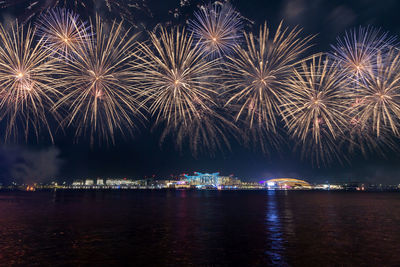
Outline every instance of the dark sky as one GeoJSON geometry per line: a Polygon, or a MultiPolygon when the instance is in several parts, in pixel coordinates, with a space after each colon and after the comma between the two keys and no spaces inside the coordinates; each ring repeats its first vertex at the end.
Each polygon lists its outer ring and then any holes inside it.
{"type": "MultiPolygon", "coordinates": [[[[260,152],[245,148],[233,142],[233,152],[217,153],[214,158],[204,154],[195,159],[190,152],[180,152],[175,150],[173,144],[167,142],[160,148],[158,133],[144,129],[133,138],[119,138],[114,146],[100,145],[90,146],[87,140],[80,139],[78,144],[73,142],[72,134],[57,134],[55,147],[41,139],[37,145],[34,141],[29,144],[7,145],[0,150],[0,179],[7,181],[11,173],[15,174],[15,169],[20,167],[21,160],[34,169],[49,168],[44,162],[59,166],[58,174],[53,168],[46,175],[55,176],[65,180],[86,177],[126,177],[137,178],[155,175],[160,177],[192,171],[211,172],[219,171],[223,174],[234,174],[245,180],[261,180],[272,177],[287,176],[298,177],[311,181],[331,181],[340,180],[369,181],[387,183],[400,183],[400,161],[396,153],[391,152],[385,160],[374,155],[368,160],[356,157],[351,163],[343,166],[335,162],[329,167],[316,168],[302,161],[288,149],[284,149],[281,156],[274,152],[267,156],[260,152]],[[35,162],[35,152],[41,161],[35,162]]],[[[289,26],[299,25],[304,28],[304,34],[318,34],[315,43],[314,52],[329,50],[329,43],[335,42],[337,35],[342,35],[345,30],[360,25],[371,25],[380,27],[397,36],[400,32],[400,18],[398,14],[400,2],[395,0],[358,0],[344,1],[322,0],[245,0],[241,1],[233,1],[234,6],[248,19],[254,21],[253,30],[257,30],[260,24],[266,21],[275,29],[282,19],[289,26]]],[[[137,15],[141,23],[150,28],[156,22],[183,22],[192,15],[193,9],[200,1],[192,1],[188,7],[180,7],[181,0],[147,0],[150,13],[137,15]],[[179,19],[174,19],[172,14],[180,13],[179,19]]],[[[30,1],[20,1],[19,7],[10,7],[2,10],[2,21],[6,22],[17,16],[25,16],[20,7],[25,5],[30,1]]],[[[118,13],[110,14],[100,5],[96,11],[111,17],[118,17],[118,13]]],[[[95,10],[86,10],[85,17],[94,14],[95,10]]]]}

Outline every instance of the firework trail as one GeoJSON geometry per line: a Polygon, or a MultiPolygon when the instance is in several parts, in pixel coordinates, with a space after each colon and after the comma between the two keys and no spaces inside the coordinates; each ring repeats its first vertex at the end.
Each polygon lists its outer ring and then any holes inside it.
{"type": "Polygon", "coordinates": [[[38,138],[42,127],[46,128],[51,138],[52,136],[48,121],[48,116],[57,117],[55,112],[51,113],[47,112],[51,108],[54,103],[54,97],[59,96],[58,88],[59,84],[57,80],[53,78],[56,69],[54,60],[50,58],[46,50],[42,49],[43,44],[42,40],[35,42],[35,30],[30,27],[25,28],[17,23],[11,27],[8,32],[1,24],[0,29],[0,97],[1,123],[6,124],[5,138],[6,140],[13,136],[17,138],[18,132],[22,130],[25,134],[25,139],[32,130],[38,138]]]}
{"type": "Polygon", "coordinates": [[[215,2],[215,3],[202,6],[199,11],[195,12],[196,20],[189,20],[189,28],[194,35],[197,42],[200,42],[201,46],[212,58],[221,57],[226,54],[229,54],[238,43],[242,36],[242,32],[243,25],[241,15],[228,3],[215,2]]]}
{"type": "Polygon", "coordinates": [[[66,9],[55,8],[41,15],[36,23],[37,29],[37,34],[43,38],[47,47],[53,54],[57,54],[63,57],[70,57],[74,50],[78,49],[78,46],[83,46],[89,39],[91,32],[87,24],[80,20],[78,15],[66,9]]]}
{"type": "Polygon", "coordinates": [[[349,119],[346,112],[348,98],[341,89],[346,86],[347,80],[341,77],[340,68],[332,68],[324,56],[320,55],[314,57],[308,61],[302,62],[300,67],[293,70],[293,75],[288,81],[288,86],[287,90],[282,97],[285,100],[281,107],[289,133],[293,138],[299,140],[303,156],[312,155],[311,160],[318,165],[329,162],[334,158],[341,160],[338,152],[337,139],[342,134],[349,119]]]}
{"type": "Polygon", "coordinates": [[[199,117],[195,117],[188,125],[181,120],[181,124],[165,126],[160,139],[160,144],[162,144],[168,136],[172,136],[175,140],[177,150],[183,151],[186,143],[196,158],[201,153],[212,155],[216,151],[223,151],[226,149],[231,150],[231,140],[234,139],[239,140],[240,138],[239,130],[237,126],[219,112],[211,111],[213,112],[203,111],[199,117]]]}
{"type": "Polygon", "coordinates": [[[53,9],[59,7],[72,10],[82,15],[84,14],[88,17],[90,17],[96,13],[105,13],[106,17],[120,18],[130,22],[131,24],[136,26],[138,19],[142,17],[144,13],[151,17],[152,15],[145,0],[39,0],[35,1],[31,0],[0,0],[0,7],[3,8],[15,7],[25,10],[24,15],[19,18],[23,21],[26,22],[40,15],[50,9],[53,9]]]}
{"type": "Polygon", "coordinates": [[[357,155],[359,151],[364,158],[368,158],[371,154],[376,153],[384,158],[386,156],[388,151],[394,151],[398,152],[399,150],[396,140],[393,136],[390,128],[381,126],[380,132],[380,136],[376,136],[372,127],[371,123],[366,124],[362,123],[360,119],[355,117],[352,117],[349,122],[345,132],[340,138],[340,143],[336,145],[343,148],[344,152],[350,155],[357,155]]]}
{"type": "Polygon", "coordinates": [[[228,98],[226,105],[231,107],[236,113],[235,117],[236,121],[243,120],[247,122],[247,128],[252,129],[259,132],[260,130],[272,133],[276,133],[277,116],[280,112],[281,96],[284,90],[285,82],[292,72],[292,68],[298,61],[300,57],[310,46],[311,36],[300,38],[300,29],[295,28],[291,30],[282,27],[282,22],[273,36],[270,36],[270,31],[266,23],[260,29],[258,38],[251,33],[245,33],[246,44],[244,47],[236,46],[234,55],[228,57],[228,61],[225,63],[226,67],[225,87],[228,98]]]}
{"type": "Polygon", "coordinates": [[[143,117],[140,110],[142,106],[139,99],[141,92],[135,88],[135,72],[138,67],[133,61],[134,55],[135,35],[130,36],[129,31],[123,32],[122,23],[113,23],[109,28],[97,16],[95,28],[97,35],[83,34],[91,39],[82,46],[78,46],[74,52],[75,57],[65,62],[59,73],[63,77],[62,81],[65,89],[64,96],[57,102],[56,109],[67,108],[68,114],[64,122],[68,125],[76,125],[76,137],[89,133],[91,144],[97,139],[115,142],[114,137],[116,132],[124,134],[125,130],[129,132],[136,126],[134,118],[143,117]]]}

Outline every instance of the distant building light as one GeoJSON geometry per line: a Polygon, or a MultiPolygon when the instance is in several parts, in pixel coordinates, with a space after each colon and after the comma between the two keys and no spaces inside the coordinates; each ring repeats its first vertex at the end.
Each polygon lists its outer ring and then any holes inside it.
{"type": "Polygon", "coordinates": [[[90,179],[88,179],[85,181],[85,185],[89,186],[94,185],[94,181],[90,179]]]}

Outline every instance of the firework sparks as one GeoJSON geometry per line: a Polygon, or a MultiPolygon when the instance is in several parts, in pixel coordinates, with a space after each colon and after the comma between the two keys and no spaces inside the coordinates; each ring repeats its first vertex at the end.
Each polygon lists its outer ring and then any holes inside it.
{"type": "MultiPolygon", "coordinates": [[[[353,153],[359,150],[366,158],[369,153],[374,152],[384,155],[385,150],[396,147],[390,135],[390,126],[381,124],[377,128],[378,121],[374,126],[372,121],[380,116],[368,117],[367,113],[372,111],[373,107],[367,105],[373,105],[367,94],[378,93],[378,88],[373,89],[373,83],[380,79],[378,76],[382,75],[382,71],[390,61],[393,56],[391,51],[397,38],[389,36],[388,33],[372,27],[360,27],[345,33],[344,38],[338,38],[337,44],[331,47],[333,51],[328,55],[337,65],[333,67],[344,69],[342,75],[349,81],[345,89],[351,96],[348,109],[346,111],[350,116],[346,131],[342,138],[342,142],[347,147],[349,152],[353,153]],[[370,104],[366,104],[368,100],[370,104]]],[[[383,112],[379,108],[378,103],[376,111],[383,112]]]]}
{"type": "Polygon", "coordinates": [[[350,121],[347,126],[346,130],[341,138],[340,136],[341,141],[339,147],[344,147],[345,149],[350,155],[357,154],[357,152],[361,152],[361,155],[366,158],[373,153],[377,153],[381,156],[385,157],[388,151],[398,151],[398,146],[396,142],[391,133],[391,129],[382,125],[380,131],[380,135],[381,136],[377,137],[370,123],[364,124],[360,119],[356,117],[352,117],[350,121]]]}
{"type": "Polygon", "coordinates": [[[318,165],[322,162],[325,163],[329,161],[334,157],[340,160],[337,150],[338,145],[334,142],[342,133],[348,121],[345,111],[347,107],[347,98],[342,89],[346,84],[347,80],[342,78],[339,68],[331,68],[329,63],[322,55],[314,56],[310,62],[303,62],[299,68],[294,70],[293,76],[288,80],[288,89],[283,96],[284,102],[282,109],[287,127],[291,136],[302,143],[302,155],[312,154],[313,158],[318,165]]]}
{"type": "Polygon", "coordinates": [[[232,121],[221,115],[217,112],[211,111],[213,112],[202,112],[200,116],[194,118],[188,125],[182,120],[180,124],[174,125],[170,125],[164,128],[160,141],[161,144],[168,136],[173,136],[176,141],[177,149],[183,152],[183,146],[187,143],[194,156],[198,156],[199,152],[204,152],[211,154],[215,151],[223,151],[226,147],[229,151],[231,149],[230,140],[233,138],[239,140],[239,130],[232,122],[232,121]]]}
{"type": "Polygon", "coordinates": [[[270,31],[265,23],[260,29],[258,39],[251,33],[249,34],[245,33],[246,46],[244,48],[237,46],[235,49],[236,54],[228,57],[228,62],[226,62],[227,74],[225,85],[227,92],[230,96],[227,101],[226,105],[230,105],[237,111],[235,116],[237,121],[244,118],[250,129],[263,129],[269,132],[276,132],[277,113],[280,113],[281,95],[284,89],[285,81],[292,72],[292,68],[304,51],[310,47],[310,41],[314,37],[310,36],[303,39],[299,37],[301,30],[296,28],[290,31],[282,27],[282,22],[271,40],[270,35],[270,31]]]}
{"type": "Polygon", "coordinates": [[[186,124],[195,118],[200,116],[199,111],[206,110],[210,110],[210,106],[215,105],[213,98],[216,94],[214,90],[215,84],[212,80],[216,78],[214,74],[216,67],[216,61],[205,61],[205,53],[200,49],[198,45],[193,45],[192,35],[188,36],[184,29],[175,28],[169,32],[164,28],[160,29],[161,34],[150,33],[152,47],[146,44],[141,44],[144,55],[141,59],[144,63],[142,73],[143,77],[142,84],[145,89],[146,87],[151,99],[154,100],[150,107],[150,111],[156,116],[157,122],[164,119],[169,124],[179,123],[182,121],[186,124]]]}
{"type": "Polygon", "coordinates": [[[329,55],[338,63],[340,67],[345,69],[344,75],[351,79],[355,79],[357,84],[359,80],[363,80],[365,76],[372,72],[376,72],[378,67],[376,64],[376,55],[379,53],[383,53],[393,46],[396,39],[390,36],[387,32],[383,32],[379,29],[376,29],[372,27],[359,27],[358,31],[354,29],[346,33],[344,37],[337,39],[337,44],[331,46],[333,51],[329,55]]]}
{"type": "Polygon", "coordinates": [[[41,16],[36,24],[38,29],[37,32],[44,40],[47,46],[53,53],[61,55],[65,57],[69,57],[72,51],[78,47],[76,46],[81,46],[88,41],[89,35],[91,34],[87,25],[78,18],[80,16],[66,9],[57,8],[49,10],[49,11],[41,16]]]}
{"type": "Polygon", "coordinates": [[[206,5],[201,7],[200,11],[195,12],[196,19],[189,22],[189,27],[193,33],[195,38],[207,52],[213,58],[227,54],[229,54],[237,44],[242,35],[241,31],[243,26],[240,14],[228,3],[221,3],[217,2],[215,3],[206,5]]]}
{"type": "Polygon", "coordinates": [[[72,1],[66,0],[48,0],[44,1],[18,0],[2,0],[0,3],[0,8],[7,8],[12,6],[21,8],[25,11],[20,19],[26,22],[40,15],[50,9],[61,7],[76,11],[81,15],[86,14],[88,18],[97,13],[102,13],[106,12],[108,16],[106,17],[118,18],[122,18],[134,25],[136,20],[144,14],[146,14],[151,17],[152,15],[145,0],[77,0],[72,1]]]}
{"type": "Polygon", "coordinates": [[[356,92],[356,102],[351,108],[352,114],[354,114],[354,120],[360,120],[362,125],[366,125],[371,124],[373,130],[378,138],[381,134],[381,129],[387,127],[397,136],[399,135],[400,101],[400,55],[398,49],[393,49],[384,54],[380,53],[376,54],[375,63],[377,67],[376,72],[370,71],[366,77],[365,82],[359,84],[358,90],[356,92]]]}
{"type": "Polygon", "coordinates": [[[140,91],[135,89],[134,82],[135,78],[134,71],[137,66],[133,63],[135,36],[129,36],[129,31],[123,32],[122,23],[114,23],[108,28],[97,16],[96,23],[96,36],[92,35],[89,41],[83,46],[78,46],[73,59],[68,60],[60,71],[63,76],[63,82],[65,89],[65,96],[59,100],[56,107],[67,107],[69,114],[66,119],[67,125],[76,124],[76,136],[89,132],[92,144],[95,138],[114,141],[115,132],[123,133],[132,129],[135,125],[133,118],[137,116],[142,117],[139,109],[141,105],[139,99],[140,91]]]}
{"type": "MultiPolygon", "coordinates": [[[[2,123],[6,123],[5,139],[13,136],[17,137],[18,129],[22,128],[26,139],[31,129],[38,136],[42,125],[47,129],[51,138],[52,136],[48,122],[48,111],[54,103],[53,97],[58,95],[58,83],[53,77],[55,68],[54,65],[54,60],[50,59],[48,53],[42,49],[42,39],[35,43],[35,31],[30,27],[25,28],[17,24],[8,31],[2,26],[0,26],[0,38],[1,42],[0,49],[0,94],[1,98],[0,102],[1,118],[2,123]]],[[[56,117],[57,113],[51,113],[56,117]]]]}
{"type": "MultiPolygon", "coordinates": [[[[151,103],[149,108],[153,116],[156,116],[156,124],[163,122],[168,129],[167,132],[171,129],[179,129],[181,133],[177,136],[183,136],[183,132],[191,127],[196,127],[205,131],[212,137],[214,128],[204,125],[200,127],[201,122],[207,124],[208,120],[204,119],[204,114],[213,114],[214,107],[217,107],[214,99],[217,95],[214,90],[216,85],[215,80],[216,79],[215,72],[217,64],[215,60],[207,61],[205,52],[196,43],[194,46],[192,36],[187,34],[184,29],[174,28],[169,31],[162,27],[159,34],[154,32],[150,33],[151,44],[141,44],[143,55],[140,59],[143,61],[142,78],[142,86],[148,93],[148,99],[151,103]]],[[[176,138],[179,144],[182,138],[176,138]]],[[[210,115],[205,116],[209,119],[210,115]]]]}

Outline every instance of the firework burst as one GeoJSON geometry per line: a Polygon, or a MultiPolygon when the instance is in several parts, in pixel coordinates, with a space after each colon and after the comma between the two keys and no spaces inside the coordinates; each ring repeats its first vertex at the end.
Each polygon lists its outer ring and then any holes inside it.
{"type": "Polygon", "coordinates": [[[40,17],[36,24],[38,30],[37,31],[38,35],[43,38],[47,47],[54,53],[66,57],[70,57],[73,50],[80,46],[84,45],[85,42],[89,41],[89,35],[91,35],[89,28],[85,23],[81,21],[78,15],[66,9],[56,8],[50,10],[42,15],[40,17]]]}
{"type": "Polygon", "coordinates": [[[170,124],[180,123],[182,121],[186,124],[190,122],[193,118],[200,117],[199,111],[209,110],[211,105],[216,105],[212,97],[216,95],[214,88],[216,84],[213,80],[217,77],[213,74],[216,67],[216,61],[205,61],[205,53],[200,49],[198,45],[193,45],[193,41],[192,36],[187,34],[184,29],[175,28],[169,32],[165,28],[161,28],[159,35],[155,33],[150,33],[151,41],[152,46],[145,44],[141,44],[143,66],[142,75],[143,75],[142,86],[147,89],[149,95],[152,102],[150,110],[156,117],[157,121],[163,120],[170,124]]]}
{"type": "Polygon", "coordinates": [[[354,80],[355,85],[357,86],[359,81],[362,81],[365,77],[371,73],[375,73],[378,67],[376,59],[376,55],[379,53],[384,53],[393,46],[396,39],[390,36],[387,32],[383,32],[379,29],[376,29],[372,27],[359,27],[359,29],[354,29],[347,32],[343,38],[337,38],[337,44],[331,46],[333,51],[329,55],[339,64],[337,66],[345,69],[344,75],[349,78],[354,80]]]}
{"type": "Polygon", "coordinates": [[[291,136],[299,141],[302,147],[302,156],[312,155],[311,160],[318,165],[321,163],[326,163],[335,158],[340,159],[336,140],[342,134],[349,119],[346,115],[347,102],[347,98],[342,89],[346,84],[347,80],[342,78],[339,68],[331,68],[329,63],[322,55],[312,57],[309,62],[303,62],[299,68],[293,70],[293,75],[288,81],[288,89],[282,97],[285,101],[282,105],[282,109],[286,124],[291,136]]]}
{"type": "Polygon", "coordinates": [[[249,129],[262,129],[268,132],[276,132],[277,115],[280,111],[281,96],[284,89],[285,81],[292,72],[292,67],[296,64],[303,52],[307,50],[313,37],[310,36],[303,39],[299,37],[301,30],[296,28],[292,30],[282,27],[282,22],[271,39],[270,36],[270,31],[265,23],[260,29],[258,39],[251,33],[249,34],[245,33],[246,47],[236,46],[234,55],[228,57],[226,64],[227,70],[225,80],[225,84],[226,92],[229,96],[226,105],[231,105],[233,109],[236,113],[235,117],[237,121],[241,119],[246,121],[249,129]]]}
{"type": "Polygon", "coordinates": [[[231,52],[242,36],[241,30],[243,26],[240,14],[228,3],[215,2],[215,3],[202,6],[199,11],[195,12],[196,19],[189,22],[189,28],[193,33],[195,38],[212,58],[220,57],[231,52]]]}
{"type": "Polygon", "coordinates": [[[58,102],[55,108],[66,107],[69,113],[65,121],[66,125],[76,124],[76,135],[79,136],[88,132],[90,136],[91,144],[95,138],[114,141],[114,135],[117,131],[123,133],[132,129],[135,125],[133,118],[142,116],[139,110],[141,104],[139,100],[140,91],[135,88],[135,77],[134,72],[138,66],[133,61],[134,53],[135,36],[129,36],[129,31],[123,32],[122,23],[113,23],[109,28],[97,16],[96,23],[96,35],[91,35],[89,41],[84,43],[85,45],[76,47],[74,58],[65,62],[65,66],[59,70],[63,77],[62,81],[65,89],[65,95],[58,102]]]}
{"type": "Polygon", "coordinates": [[[355,100],[351,108],[351,112],[353,115],[353,120],[359,120],[362,126],[372,125],[373,132],[379,137],[382,133],[382,128],[389,128],[395,136],[399,136],[400,108],[400,55],[398,49],[393,49],[384,54],[380,53],[377,54],[374,63],[377,67],[376,71],[371,71],[366,75],[365,82],[360,83],[355,95],[355,100]]]}
{"type": "MultiPolygon", "coordinates": [[[[59,95],[58,89],[58,82],[54,78],[55,64],[54,60],[50,59],[47,51],[42,49],[43,42],[40,40],[35,43],[35,31],[30,27],[25,28],[17,23],[8,31],[2,26],[0,26],[0,90],[0,108],[1,112],[0,119],[6,126],[5,136],[6,140],[12,136],[16,137],[21,128],[27,138],[30,131],[33,130],[38,138],[40,130],[42,126],[46,128],[52,138],[48,121],[49,111],[54,103],[53,98],[59,95]]],[[[53,112],[52,115],[56,117],[57,114],[53,112]]]]}
{"type": "MultiPolygon", "coordinates": [[[[216,106],[214,99],[217,95],[215,91],[216,82],[215,81],[216,77],[215,73],[217,64],[215,60],[210,61],[206,60],[206,53],[200,48],[198,44],[193,44],[193,40],[192,36],[187,34],[184,29],[174,28],[169,31],[165,28],[161,28],[159,33],[150,32],[151,44],[141,43],[142,56],[139,58],[143,63],[141,84],[148,95],[147,101],[151,102],[149,109],[152,114],[156,119],[156,124],[163,122],[168,129],[179,129],[182,133],[177,136],[183,136],[183,132],[202,123],[208,123],[208,120],[203,118],[209,118],[216,106]]],[[[206,132],[212,137],[213,131],[206,132]]],[[[204,130],[211,129],[210,127],[204,126],[204,130]]],[[[177,138],[178,144],[182,138],[177,138]]]]}

